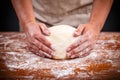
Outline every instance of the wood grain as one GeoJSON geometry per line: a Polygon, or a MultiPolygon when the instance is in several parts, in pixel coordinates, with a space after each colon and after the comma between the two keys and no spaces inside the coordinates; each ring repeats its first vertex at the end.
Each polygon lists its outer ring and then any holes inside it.
{"type": "Polygon", "coordinates": [[[120,80],[120,33],[118,32],[102,32],[94,48],[91,52],[91,54],[86,57],[69,60],[55,60],[44,58],[42,58],[34,54],[29,51],[26,42],[26,37],[24,33],[10,32],[3,32],[5,33],[0,33],[0,80],[120,80]]]}

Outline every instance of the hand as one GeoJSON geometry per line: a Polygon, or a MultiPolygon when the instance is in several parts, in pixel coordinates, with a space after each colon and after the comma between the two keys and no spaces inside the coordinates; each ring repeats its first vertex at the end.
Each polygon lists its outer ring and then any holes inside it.
{"type": "Polygon", "coordinates": [[[89,55],[90,52],[93,48],[95,44],[97,39],[100,32],[100,30],[98,26],[93,24],[87,23],[89,24],[83,24],[79,25],[79,26],[75,32],[74,33],[74,37],[78,37],[76,36],[80,37],[75,41],[77,42],[75,42],[68,47],[67,50],[67,57],[70,58],[84,57],[88,55],[89,55]]]}
{"type": "Polygon", "coordinates": [[[27,26],[23,28],[26,28],[24,30],[26,34],[27,38],[28,46],[30,50],[31,51],[36,54],[42,57],[47,57],[51,58],[53,53],[53,49],[51,47],[51,43],[46,39],[44,35],[50,35],[50,33],[48,29],[45,25],[46,24],[40,23],[28,23],[28,24],[24,26],[27,26]]]}

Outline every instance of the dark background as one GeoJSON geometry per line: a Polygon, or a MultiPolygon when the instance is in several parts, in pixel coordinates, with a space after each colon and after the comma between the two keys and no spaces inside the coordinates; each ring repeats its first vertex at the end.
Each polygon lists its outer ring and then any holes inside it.
{"type": "Polygon", "coordinates": [[[12,0],[0,0],[0,31],[19,31],[19,23],[15,12],[12,6],[11,1],[12,0]]]}
{"type": "MultiPolygon", "coordinates": [[[[18,19],[14,10],[11,3],[11,0],[0,0],[0,31],[19,31],[19,24],[18,19]]],[[[120,19],[119,21],[120,17],[120,7],[119,0],[114,0],[114,2],[108,17],[104,26],[102,30],[103,31],[111,31],[118,32],[119,31],[120,33],[120,19]]]]}

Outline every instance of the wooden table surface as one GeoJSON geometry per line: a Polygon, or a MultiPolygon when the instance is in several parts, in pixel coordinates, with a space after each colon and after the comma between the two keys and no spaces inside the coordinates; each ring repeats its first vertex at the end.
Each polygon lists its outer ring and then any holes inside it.
{"type": "Polygon", "coordinates": [[[24,33],[14,32],[6,32],[2,33],[1,31],[0,36],[0,80],[120,80],[120,32],[102,32],[94,48],[91,52],[91,54],[86,57],[69,60],[55,60],[44,58],[42,58],[34,54],[29,51],[26,42],[26,37],[24,33]]]}

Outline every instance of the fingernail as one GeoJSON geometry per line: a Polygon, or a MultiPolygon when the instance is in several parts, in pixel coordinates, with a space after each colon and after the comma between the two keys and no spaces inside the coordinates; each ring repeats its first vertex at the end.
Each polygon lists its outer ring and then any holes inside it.
{"type": "Polygon", "coordinates": [[[55,53],[56,52],[51,52],[51,55],[54,55],[55,53]]]}
{"type": "Polygon", "coordinates": [[[46,32],[47,34],[51,34],[50,33],[47,29],[46,32]]]}
{"type": "Polygon", "coordinates": [[[74,35],[72,36],[77,37],[79,35],[78,32],[74,32],[74,35]]]}
{"type": "Polygon", "coordinates": [[[77,31],[76,30],[74,34],[79,35],[77,31]]]}

